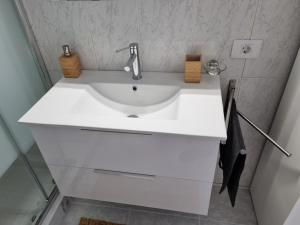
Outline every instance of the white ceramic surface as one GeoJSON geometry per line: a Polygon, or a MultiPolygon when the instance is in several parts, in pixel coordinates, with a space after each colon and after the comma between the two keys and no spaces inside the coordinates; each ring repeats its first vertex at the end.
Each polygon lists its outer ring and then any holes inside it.
{"type": "Polygon", "coordinates": [[[165,73],[144,73],[143,80],[135,81],[131,79],[131,75],[124,72],[108,72],[84,71],[80,78],[76,79],[62,79],[37,103],[19,120],[21,123],[51,125],[60,125],[76,127],[95,128],[114,130],[120,130],[191,135],[226,139],[226,131],[224,123],[223,109],[221,95],[219,79],[205,76],[200,84],[187,84],[183,82],[183,74],[165,73]],[[135,115],[139,118],[130,118],[129,115],[135,115]],[[134,86],[138,88],[135,92],[133,89],[134,86]]]}
{"type": "Polygon", "coordinates": [[[102,95],[107,98],[118,103],[126,105],[136,106],[140,106],[140,107],[158,104],[168,100],[168,99],[172,97],[179,92],[179,87],[175,86],[155,85],[142,85],[144,84],[139,85],[129,84],[107,83],[94,83],[90,85],[102,95]]]}

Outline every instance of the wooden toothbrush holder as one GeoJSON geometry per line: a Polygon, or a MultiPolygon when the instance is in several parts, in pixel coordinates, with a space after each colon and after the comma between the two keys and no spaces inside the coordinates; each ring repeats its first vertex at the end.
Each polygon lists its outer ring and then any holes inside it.
{"type": "Polygon", "coordinates": [[[184,79],[185,83],[200,83],[201,79],[201,66],[202,64],[201,59],[201,55],[186,55],[185,66],[185,70],[184,79]]]}

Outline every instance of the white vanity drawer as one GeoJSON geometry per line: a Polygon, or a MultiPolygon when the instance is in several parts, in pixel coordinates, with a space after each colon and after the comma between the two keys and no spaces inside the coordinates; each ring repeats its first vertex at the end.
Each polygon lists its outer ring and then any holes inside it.
{"type": "Polygon", "coordinates": [[[208,182],[213,182],[213,180],[218,154],[219,140],[211,138],[203,137],[162,134],[139,134],[129,133],[107,132],[96,130],[84,130],[77,128],[32,126],[33,134],[48,165],[63,166],[69,166],[87,168],[112,170],[137,173],[141,173],[167,177],[190,179],[198,180],[208,182]]]}
{"type": "Polygon", "coordinates": [[[137,175],[118,173],[110,173],[89,169],[65,167],[50,166],[51,172],[61,192],[64,196],[68,196],[82,198],[114,202],[137,205],[178,211],[206,215],[208,211],[212,185],[212,183],[201,182],[192,180],[158,177],[153,177],[145,175],[137,175]]]}
{"type": "Polygon", "coordinates": [[[199,180],[207,182],[213,182],[213,180],[218,154],[219,143],[217,139],[198,137],[177,135],[159,134],[144,134],[122,133],[75,129],[76,128],[34,127],[32,129],[34,136],[48,165],[81,167],[85,168],[114,170],[128,172],[149,174],[158,176],[179,178],[199,180]]]}

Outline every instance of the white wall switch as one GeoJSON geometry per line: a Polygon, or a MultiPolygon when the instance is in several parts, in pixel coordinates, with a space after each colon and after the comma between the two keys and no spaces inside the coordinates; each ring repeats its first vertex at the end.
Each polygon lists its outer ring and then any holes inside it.
{"type": "Polygon", "coordinates": [[[263,43],[263,40],[234,40],[231,56],[233,58],[258,58],[260,54],[263,43]]]}

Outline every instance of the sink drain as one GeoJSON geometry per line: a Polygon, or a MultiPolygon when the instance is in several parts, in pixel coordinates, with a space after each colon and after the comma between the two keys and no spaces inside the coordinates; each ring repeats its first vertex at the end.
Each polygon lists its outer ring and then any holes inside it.
{"type": "Polygon", "coordinates": [[[129,115],[126,117],[133,118],[138,118],[138,116],[133,114],[129,115]]]}

